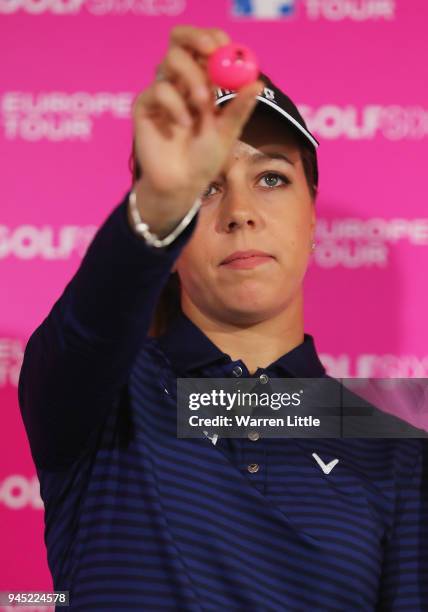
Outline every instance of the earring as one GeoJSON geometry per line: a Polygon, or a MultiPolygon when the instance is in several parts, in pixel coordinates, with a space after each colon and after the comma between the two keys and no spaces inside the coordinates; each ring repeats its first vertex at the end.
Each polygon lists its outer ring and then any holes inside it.
{"type": "Polygon", "coordinates": [[[311,250],[314,251],[316,246],[316,243],[313,241],[311,244],[311,250]]]}

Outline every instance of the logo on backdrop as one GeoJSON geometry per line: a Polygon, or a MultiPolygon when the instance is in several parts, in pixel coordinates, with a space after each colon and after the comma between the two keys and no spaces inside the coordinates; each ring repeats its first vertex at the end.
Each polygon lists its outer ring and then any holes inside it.
{"type": "Polygon", "coordinates": [[[61,92],[30,92],[10,91],[3,94],[0,98],[0,122],[3,127],[4,136],[8,140],[23,140],[33,142],[44,140],[55,142],[80,140],[87,141],[92,138],[94,120],[109,115],[115,119],[129,119],[131,115],[132,105],[135,94],[131,92],[121,92],[117,93],[101,92],[92,93],[80,91],[71,93],[61,92]]]}
{"type": "Polygon", "coordinates": [[[0,388],[10,385],[17,387],[23,358],[25,345],[22,339],[2,337],[4,338],[0,338],[0,388]]]}
{"type": "Polygon", "coordinates": [[[428,355],[420,357],[414,355],[372,354],[362,354],[352,357],[348,354],[341,354],[337,355],[327,354],[320,354],[320,358],[327,371],[328,375],[338,378],[428,378],[428,355]]]}
{"type": "Polygon", "coordinates": [[[295,15],[297,6],[297,0],[232,0],[232,10],[234,15],[245,17],[252,17],[258,19],[277,19],[285,17],[291,17],[295,15]]]}
{"type": "Polygon", "coordinates": [[[182,14],[186,7],[186,0],[0,0],[0,14],[12,14],[21,11],[34,15],[38,15],[44,13],[52,13],[58,15],[74,15],[85,11],[95,16],[132,14],[138,16],[169,16],[173,17],[182,14]]]}
{"type": "Polygon", "coordinates": [[[65,225],[58,228],[48,225],[38,227],[31,225],[22,225],[12,228],[0,224],[0,260],[10,257],[27,260],[37,258],[48,260],[63,260],[71,258],[75,254],[80,257],[84,255],[97,230],[97,226],[83,226],[65,225]]]}
{"type": "MultiPolygon", "coordinates": [[[[5,138],[9,140],[22,140],[36,142],[43,140],[52,142],[81,140],[87,141],[92,138],[94,120],[108,114],[115,119],[130,119],[135,92],[110,93],[106,92],[89,93],[80,91],[71,93],[61,92],[31,92],[9,91],[0,96],[0,120],[5,138]]],[[[391,141],[418,140],[428,136],[428,110],[420,106],[381,105],[371,104],[359,108],[354,105],[341,106],[330,104],[315,108],[309,105],[298,105],[299,110],[307,123],[309,130],[322,138],[332,140],[342,138],[353,140],[371,140],[379,136],[391,141]]],[[[272,100],[272,90],[265,88],[263,95],[272,100]]],[[[227,95],[228,91],[218,89],[216,93],[217,98],[227,95]]]]}
{"type": "Polygon", "coordinates": [[[40,484],[37,475],[30,479],[18,474],[14,474],[9,476],[0,482],[0,503],[12,510],[20,510],[29,506],[34,509],[43,509],[44,505],[40,495],[40,484]]]}
{"type": "Polygon", "coordinates": [[[391,141],[412,140],[419,140],[428,136],[428,109],[417,105],[406,107],[392,104],[386,106],[371,104],[359,108],[351,104],[343,107],[333,104],[329,104],[315,108],[308,105],[299,105],[299,110],[307,123],[310,131],[317,134],[322,138],[332,140],[340,138],[346,138],[352,140],[371,140],[379,136],[391,141]]]}
{"type": "Polygon", "coordinates": [[[313,253],[313,262],[323,268],[334,268],[339,266],[350,269],[373,267],[379,267],[384,268],[388,265],[391,251],[393,247],[404,242],[415,247],[426,247],[428,243],[428,218],[412,219],[399,218],[395,219],[385,219],[376,217],[364,220],[360,218],[337,218],[328,220],[320,217],[317,222],[316,237],[316,247],[313,253]]]}
{"type": "Polygon", "coordinates": [[[307,19],[312,20],[324,19],[330,21],[341,21],[347,19],[355,21],[379,20],[377,19],[391,20],[395,18],[396,0],[232,0],[232,14],[239,17],[259,19],[284,19],[296,17],[300,6],[307,19]]]}

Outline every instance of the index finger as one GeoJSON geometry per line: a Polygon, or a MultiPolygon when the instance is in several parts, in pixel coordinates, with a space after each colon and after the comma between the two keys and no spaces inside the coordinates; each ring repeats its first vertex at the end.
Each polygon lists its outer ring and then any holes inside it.
{"type": "Polygon", "coordinates": [[[219,46],[226,44],[230,42],[230,38],[226,32],[217,28],[197,28],[193,26],[183,25],[178,25],[171,30],[170,39],[170,45],[178,45],[187,47],[203,55],[208,55],[214,51],[219,46]]]}

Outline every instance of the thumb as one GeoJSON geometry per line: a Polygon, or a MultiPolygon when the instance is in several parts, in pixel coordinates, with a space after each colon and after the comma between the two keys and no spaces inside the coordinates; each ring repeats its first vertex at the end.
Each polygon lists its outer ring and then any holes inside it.
{"type": "Polygon", "coordinates": [[[256,97],[263,90],[264,84],[262,81],[258,80],[246,86],[240,90],[236,97],[225,106],[218,118],[218,129],[224,140],[229,144],[239,137],[243,129],[245,124],[251,115],[258,101],[256,97]]]}

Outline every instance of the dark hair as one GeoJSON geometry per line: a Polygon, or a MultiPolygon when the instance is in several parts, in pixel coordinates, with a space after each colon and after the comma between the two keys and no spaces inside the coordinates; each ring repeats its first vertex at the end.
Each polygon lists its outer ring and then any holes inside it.
{"type": "MultiPolygon", "coordinates": [[[[165,332],[169,323],[181,309],[180,282],[179,277],[177,272],[172,272],[161,293],[156,307],[154,313],[149,331],[149,336],[158,336],[165,332]]],[[[318,169],[316,152],[303,136],[294,132],[296,139],[296,143],[300,151],[301,158],[305,176],[314,205],[318,192],[318,169]]],[[[132,185],[141,178],[142,172],[135,153],[135,143],[134,141],[128,163],[132,178],[132,185]]]]}

